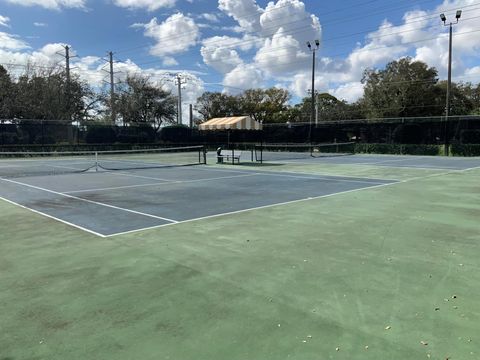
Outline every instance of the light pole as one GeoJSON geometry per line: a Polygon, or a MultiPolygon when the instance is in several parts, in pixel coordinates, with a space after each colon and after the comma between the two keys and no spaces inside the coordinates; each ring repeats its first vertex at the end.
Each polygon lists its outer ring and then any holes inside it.
{"type": "Polygon", "coordinates": [[[449,147],[448,134],[448,123],[450,112],[450,95],[451,91],[452,61],[452,29],[454,24],[458,24],[460,18],[462,14],[462,10],[458,10],[455,17],[456,21],[455,23],[451,22],[447,24],[447,20],[446,15],[442,13],[440,17],[445,26],[449,26],[449,49],[448,72],[448,76],[446,97],[445,120],[445,137],[444,141],[445,151],[445,155],[448,156],[449,152],[448,145],[449,147]]]}
{"type": "Polygon", "coordinates": [[[314,46],[309,42],[311,41],[307,41],[307,46],[312,53],[313,54],[312,69],[312,73],[311,102],[312,100],[311,107],[311,113],[309,129],[309,139],[310,145],[312,142],[312,124],[315,118],[315,74],[316,56],[316,52],[319,48],[320,47],[320,43],[319,39],[314,41],[314,46]]]}
{"type": "MultiPolygon", "coordinates": [[[[315,90],[315,126],[317,126],[319,121],[319,91],[317,90],[315,90]]],[[[308,93],[310,95],[311,95],[311,91],[309,88],[308,93]]]]}

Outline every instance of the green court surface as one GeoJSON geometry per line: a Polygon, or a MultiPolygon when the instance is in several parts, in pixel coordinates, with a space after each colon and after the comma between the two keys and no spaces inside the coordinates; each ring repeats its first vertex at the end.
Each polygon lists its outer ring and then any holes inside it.
{"type": "Polygon", "coordinates": [[[320,198],[106,238],[95,236],[0,200],[0,360],[109,359],[241,360],[320,359],[480,359],[480,169],[457,171],[338,165],[291,164],[283,166],[271,166],[273,170],[402,180],[398,183],[320,198]]]}

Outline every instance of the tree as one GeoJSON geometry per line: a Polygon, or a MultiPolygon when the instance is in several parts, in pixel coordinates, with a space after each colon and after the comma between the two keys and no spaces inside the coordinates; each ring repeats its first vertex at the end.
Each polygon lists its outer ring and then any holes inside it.
{"type": "Polygon", "coordinates": [[[239,102],[244,114],[251,116],[255,120],[262,123],[283,122],[286,117],[281,115],[288,110],[288,103],[291,97],[288,90],[276,88],[270,88],[265,90],[261,89],[249,89],[239,96],[239,102]]]}
{"type": "Polygon", "coordinates": [[[435,86],[437,82],[437,70],[420,61],[414,61],[408,57],[396,61],[390,62],[384,70],[367,69],[364,73],[362,81],[365,85],[365,90],[362,102],[364,106],[367,117],[371,118],[394,117],[410,117],[421,116],[440,115],[444,109],[438,105],[438,93],[435,86]]]}
{"type": "MultiPolygon", "coordinates": [[[[350,104],[343,100],[339,100],[334,96],[328,93],[322,93],[317,95],[318,113],[319,122],[326,121],[345,120],[362,118],[363,116],[360,105],[357,103],[350,104]]],[[[301,114],[301,118],[303,122],[309,122],[311,117],[311,107],[312,101],[311,97],[305,97],[301,103],[294,106],[299,109],[301,114]]]]}
{"type": "Polygon", "coordinates": [[[16,99],[15,90],[15,85],[12,80],[8,72],[4,67],[0,65],[0,120],[5,119],[12,119],[15,115],[15,97],[16,99]]]}
{"type": "Polygon", "coordinates": [[[63,120],[67,123],[76,120],[83,119],[86,115],[88,111],[88,105],[96,95],[86,82],[80,80],[78,76],[72,75],[69,82],[64,71],[57,69],[49,69],[47,70],[27,71],[25,74],[21,75],[15,85],[16,89],[16,101],[14,117],[21,119],[36,119],[63,120]]]}
{"type": "Polygon", "coordinates": [[[158,131],[161,126],[165,123],[171,124],[175,123],[177,111],[176,110],[177,103],[175,97],[171,93],[153,85],[148,77],[137,75],[131,75],[127,77],[125,85],[118,96],[118,101],[115,108],[125,124],[148,124],[158,131]]]}
{"type": "MultiPolygon", "coordinates": [[[[457,83],[452,83],[451,87],[450,98],[450,116],[470,114],[474,109],[474,102],[472,96],[472,88],[470,84],[457,83]]],[[[445,109],[446,105],[446,101],[447,81],[442,81],[437,84],[438,101],[439,103],[438,107],[445,109]]]]}
{"type": "Polygon", "coordinates": [[[242,115],[239,104],[238,99],[239,98],[218,92],[205,92],[198,98],[196,103],[195,108],[202,116],[204,121],[214,118],[222,117],[226,117],[238,115],[242,115]]]}

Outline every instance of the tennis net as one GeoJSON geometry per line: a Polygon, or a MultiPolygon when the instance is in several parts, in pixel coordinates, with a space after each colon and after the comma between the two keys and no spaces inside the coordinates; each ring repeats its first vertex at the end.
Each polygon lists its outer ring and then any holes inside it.
{"type": "Polygon", "coordinates": [[[55,175],[93,171],[111,171],[130,170],[197,165],[206,163],[206,151],[204,146],[133,150],[97,151],[53,152],[0,152],[0,177],[7,178],[29,176],[55,175]]]}
{"type": "Polygon", "coordinates": [[[316,145],[306,144],[264,144],[255,146],[255,159],[257,162],[261,162],[289,160],[328,157],[352,155],[355,153],[355,142],[349,142],[345,143],[318,144],[316,145]]]}

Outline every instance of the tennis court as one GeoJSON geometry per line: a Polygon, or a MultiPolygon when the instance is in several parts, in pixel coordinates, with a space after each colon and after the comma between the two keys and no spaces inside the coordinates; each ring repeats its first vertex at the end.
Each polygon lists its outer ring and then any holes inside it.
{"type": "Polygon", "coordinates": [[[389,180],[310,175],[304,174],[226,169],[199,166],[195,167],[185,167],[131,170],[108,172],[85,172],[81,174],[65,174],[57,176],[32,176],[16,178],[5,178],[1,180],[0,196],[12,202],[101,236],[108,236],[148,228],[164,226],[197,219],[234,213],[242,211],[336,194],[344,192],[395,183],[389,180]]]}
{"type": "Polygon", "coordinates": [[[207,154],[208,164],[202,163],[203,150],[191,149],[155,162],[158,154],[138,153],[125,159],[120,153],[77,154],[3,159],[0,163],[0,222],[3,238],[0,242],[0,287],[1,359],[190,359],[366,359],[477,359],[480,349],[478,339],[479,257],[480,159],[376,155],[324,156],[269,161],[259,164],[246,158],[239,165],[215,164],[214,151],[207,154]]]}
{"type": "Polygon", "coordinates": [[[435,169],[440,170],[466,170],[475,168],[480,166],[480,158],[454,158],[434,156],[386,155],[354,155],[352,156],[312,157],[311,158],[305,157],[295,159],[275,160],[273,163],[277,162],[282,163],[338,164],[351,165],[369,165],[386,167],[401,168],[435,169]]]}

